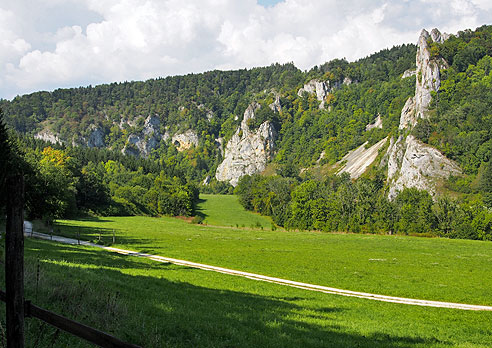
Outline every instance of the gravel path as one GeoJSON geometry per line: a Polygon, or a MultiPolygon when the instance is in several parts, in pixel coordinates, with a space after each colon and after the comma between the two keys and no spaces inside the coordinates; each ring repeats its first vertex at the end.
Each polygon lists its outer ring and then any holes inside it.
{"type": "MultiPolygon", "coordinates": [[[[254,280],[268,282],[297,288],[314,291],[350,297],[354,297],[379,301],[411,305],[430,307],[446,308],[479,311],[492,311],[492,306],[476,305],[416,299],[389,296],[346,290],[294,281],[273,277],[230,269],[166,257],[148,254],[116,248],[103,246],[88,242],[81,241],[80,245],[95,247],[103,249],[111,252],[115,252],[123,255],[141,257],[164,263],[169,263],[210,271],[243,277],[254,280]]],[[[75,245],[79,244],[78,240],[59,236],[51,236],[43,233],[33,232],[32,236],[40,239],[51,240],[62,243],[75,245]]],[[[31,236],[31,233],[27,233],[26,236],[31,236]]]]}

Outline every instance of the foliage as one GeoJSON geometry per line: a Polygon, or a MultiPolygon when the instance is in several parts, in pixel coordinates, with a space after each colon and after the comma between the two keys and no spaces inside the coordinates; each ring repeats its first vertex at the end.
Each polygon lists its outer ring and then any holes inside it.
{"type": "Polygon", "coordinates": [[[393,202],[388,200],[382,175],[378,174],[373,178],[363,177],[353,183],[347,174],[341,176],[328,176],[322,181],[310,179],[300,182],[288,178],[274,177],[246,176],[240,180],[235,192],[245,208],[270,216],[279,225],[289,229],[333,231],[342,231],[370,233],[385,233],[435,235],[451,238],[460,238],[490,240],[492,231],[491,226],[492,212],[483,206],[481,201],[454,200],[444,197],[438,197],[434,201],[427,191],[422,191],[415,188],[405,188],[393,202]]]}
{"type": "Polygon", "coordinates": [[[187,183],[185,179],[169,175],[176,172],[149,160],[124,157],[108,151],[57,146],[56,148],[39,141],[33,141],[28,138],[16,137],[15,142],[21,145],[19,156],[26,183],[26,210],[28,218],[42,218],[48,220],[82,214],[115,215],[178,215],[189,216],[194,214],[195,205],[198,200],[198,191],[193,184],[187,183]],[[127,168],[123,163],[127,164],[131,169],[127,168]]]}
{"type": "MultiPolygon", "coordinates": [[[[334,163],[348,151],[367,140],[372,144],[382,139],[388,131],[397,128],[401,107],[412,91],[412,79],[400,80],[401,73],[414,65],[415,45],[404,45],[385,50],[353,63],[342,60],[334,60],[303,73],[291,64],[224,72],[219,71],[149,80],[144,82],[129,82],[74,89],[61,89],[51,92],[39,92],[0,102],[6,112],[6,122],[19,132],[33,135],[42,128],[49,129],[67,144],[87,139],[95,126],[104,131],[106,146],[115,150],[123,150],[129,135],[141,133],[146,116],[156,115],[161,122],[160,134],[173,134],[192,128],[199,137],[199,145],[180,153],[170,141],[163,141],[150,157],[165,167],[167,175],[182,177],[198,186],[207,176],[213,177],[222,159],[216,140],[221,136],[226,142],[234,134],[249,103],[254,100],[262,105],[248,125],[255,130],[265,121],[270,121],[279,135],[276,145],[278,153],[274,160],[277,167],[290,170],[311,165],[318,159],[321,152],[325,151],[324,162],[334,163]],[[318,109],[319,102],[313,95],[298,97],[297,92],[304,82],[314,78],[328,82],[331,88],[324,110],[318,109]],[[365,126],[376,118],[379,113],[383,119],[384,130],[365,131],[365,126]],[[281,112],[275,112],[268,106],[280,96],[281,112]]],[[[231,189],[213,183],[205,192],[222,193],[231,189]]]]}
{"type": "Polygon", "coordinates": [[[1,212],[6,203],[6,194],[5,190],[6,186],[6,182],[8,175],[10,167],[11,159],[11,146],[8,134],[7,129],[3,122],[3,114],[0,108],[0,212],[1,212]]]}

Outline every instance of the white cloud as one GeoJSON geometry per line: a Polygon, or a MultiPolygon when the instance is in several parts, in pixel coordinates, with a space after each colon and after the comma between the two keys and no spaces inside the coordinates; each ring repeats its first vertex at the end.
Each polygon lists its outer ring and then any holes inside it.
{"type": "Polygon", "coordinates": [[[492,22],[492,6],[488,0],[421,0],[417,1],[349,0],[288,0],[266,7],[259,5],[256,0],[105,0],[39,0],[33,6],[30,0],[7,0],[0,8],[0,97],[12,97],[16,94],[39,90],[125,80],[138,80],[154,77],[204,71],[219,68],[226,69],[268,65],[275,62],[293,62],[303,70],[334,58],[356,59],[393,45],[416,41],[421,29],[437,27],[450,33],[492,22]]]}

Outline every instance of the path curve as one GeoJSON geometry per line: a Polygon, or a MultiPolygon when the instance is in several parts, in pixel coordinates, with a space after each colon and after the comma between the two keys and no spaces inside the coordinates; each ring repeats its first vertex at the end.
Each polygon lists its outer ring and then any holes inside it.
{"type": "Polygon", "coordinates": [[[311,284],[246,272],[182,260],[111,247],[104,246],[88,242],[78,240],[59,236],[52,236],[37,232],[33,232],[25,235],[42,239],[54,241],[67,244],[88,246],[100,248],[111,252],[115,252],[123,255],[141,257],[164,263],[169,263],[210,271],[243,277],[254,280],[267,282],[308,290],[344,296],[387,302],[419,306],[444,308],[479,311],[492,311],[492,306],[466,304],[406,298],[367,293],[341,289],[311,284]]]}

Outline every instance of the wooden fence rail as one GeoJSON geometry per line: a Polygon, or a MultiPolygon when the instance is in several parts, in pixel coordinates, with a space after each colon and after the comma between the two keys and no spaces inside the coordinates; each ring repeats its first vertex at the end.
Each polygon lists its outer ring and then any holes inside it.
{"type": "MultiPolygon", "coordinates": [[[[41,320],[51,325],[94,344],[104,348],[142,348],[139,346],[124,342],[117,338],[104,332],[95,329],[67,318],[34,305],[29,301],[24,301],[24,311],[26,317],[33,317],[41,320]]],[[[6,293],[0,290],[0,300],[6,302],[6,293]]]]}

